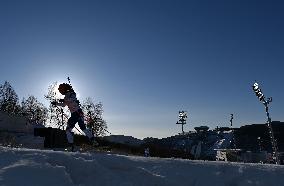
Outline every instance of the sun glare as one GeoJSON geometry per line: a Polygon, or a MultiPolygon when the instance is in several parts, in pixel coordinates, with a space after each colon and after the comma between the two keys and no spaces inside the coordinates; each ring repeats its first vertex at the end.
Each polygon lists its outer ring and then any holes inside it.
{"type": "Polygon", "coordinates": [[[62,95],[63,96],[58,90],[58,86],[57,85],[54,89],[55,95],[55,99],[62,99],[62,95]]]}

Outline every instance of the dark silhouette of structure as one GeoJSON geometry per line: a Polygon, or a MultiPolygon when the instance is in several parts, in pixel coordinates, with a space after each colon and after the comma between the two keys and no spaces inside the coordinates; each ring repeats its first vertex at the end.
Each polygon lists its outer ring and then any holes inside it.
{"type": "Polygon", "coordinates": [[[184,134],[184,128],[183,127],[186,123],[187,116],[187,112],[185,111],[179,111],[179,120],[175,123],[177,124],[181,124],[182,126],[182,134],[184,134]]]}
{"type": "Polygon", "coordinates": [[[273,152],[273,157],[275,161],[276,164],[280,164],[279,159],[278,151],[277,142],[275,139],[273,130],[271,122],[271,118],[269,113],[269,109],[268,105],[272,102],[272,97],[265,99],[265,97],[260,88],[258,84],[258,83],[255,82],[253,86],[252,86],[254,91],[256,95],[259,99],[259,101],[261,101],[265,107],[265,109],[267,117],[267,124],[271,141],[273,152]]]}

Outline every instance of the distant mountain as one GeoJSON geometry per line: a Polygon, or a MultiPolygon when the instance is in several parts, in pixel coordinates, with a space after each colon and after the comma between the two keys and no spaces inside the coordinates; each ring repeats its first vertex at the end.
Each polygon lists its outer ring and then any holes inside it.
{"type": "MultiPolygon", "coordinates": [[[[272,151],[271,142],[271,141],[268,128],[266,124],[254,124],[250,125],[246,125],[239,128],[235,129],[236,143],[237,147],[241,149],[247,150],[254,151],[264,150],[270,152],[272,151]]],[[[274,132],[275,139],[277,140],[278,150],[284,152],[284,122],[277,121],[273,121],[272,123],[272,127],[274,132]]]]}
{"type": "Polygon", "coordinates": [[[216,149],[223,148],[229,148],[231,144],[232,135],[232,131],[214,131],[208,130],[210,131],[203,131],[187,133],[183,135],[178,135],[166,138],[149,140],[145,142],[144,146],[149,146],[152,154],[159,156],[163,152],[162,156],[168,157],[174,156],[187,158],[194,159],[204,159],[215,160],[216,154],[216,149]],[[174,150],[175,154],[171,154],[174,150]]]}
{"type": "Polygon", "coordinates": [[[127,145],[132,146],[139,146],[143,144],[145,142],[142,140],[138,139],[131,136],[117,135],[111,135],[109,136],[105,136],[103,139],[110,142],[114,143],[118,143],[127,145]]]}
{"type": "MultiPolygon", "coordinates": [[[[170,156],[176,156],[180,157],[189,158],[215,160],[218,149],[239,149],[242,151],[249,151],[253,152],[266,151],[270,153],[272,152],[271,142],[268,128],[266,124],[253,124],[251,125],[246,125],[239,128],[234,128],[233,131],[227,127],[218,128],[214,130],[197,130],[197,132],[191,132],[166,138],[160,139],[151,138],[144,140],[145,142],[144,146],[149,146],[152,153],[152,155],[169,157],[170,156]]],[[[272,125],[275,137],[277,140],[278,148],[279,152],[284,152],[284,122],[277,121],[273,121],[272,125]]],[[[197,129],[201,129],[198,126],[197,129]]]]}

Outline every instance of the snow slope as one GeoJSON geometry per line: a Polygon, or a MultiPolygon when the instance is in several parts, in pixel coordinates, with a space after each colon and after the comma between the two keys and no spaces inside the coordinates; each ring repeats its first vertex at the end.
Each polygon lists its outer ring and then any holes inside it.
{"type": "Polygon", "coordinates": [[[9,144],[31,148],[43,148],[44,140],[44,138],[34,136],[33,132],[35,127],[45,127],[42,125],[37,124],[35,125],[31,124],[23,117],[10,115],[1,111],[0,112],[0,145],[9,145],[9,144]]]}
{"type": "Polygon", "coordinates": [[[8,131],[19,132],[33,133],[33,126],[29,125],[27,121],[24,117],[18,116],[16,116],[10,115],[1,111],[0,112],[0,130],[8,131]]]}
{"type": "Polygon", "coordinates": [[[56,185],[61,186],[78,185],[119,186],[146,185],[167,186],[172,185],[185,186],[251,186],[255,185],[260,186],[282,186],[284,183],[284,166],[253,164],[234,163],[222,162],[195,161],[176,159],[172,159],[150,158],[102,153],[96,153],[90,154],[63,152],[48,150],[40,150],[0,147],[0,185],[3,186],[29,185],[27,186],[40,185],[47,186],[56,185]]]}

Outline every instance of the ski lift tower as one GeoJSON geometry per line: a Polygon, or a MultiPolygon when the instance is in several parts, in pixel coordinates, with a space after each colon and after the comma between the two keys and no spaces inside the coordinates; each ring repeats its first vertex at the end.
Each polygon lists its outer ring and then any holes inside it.
{"type": "Polygon", "coordinates": [[[183,127],[186,123],[187,116],[187,112],[185,111],[179,111],[179,117],[178,115],[179,119],[176,123],[177,124],[183,125],[182,126],[182,134],[184,134],[184,128],[183,127]]]}
{"type": "Polygon", "coordinates": [[[260,102],[262,102],[265,107],[265,109],[267,117],[267,123],[266,123],[268,127],[269,131],[269,133],[271,141],[273,153],[273,157],[275,161],[275,164],[280,164],[278,152],[277,146],[277,142],[274,136],[273,128],[272,127],[271,118],[269,113],[269,109],[268,104],[272,102],[272,97],[270,97],[267,99],[265,99],[265,97],[260,88],[257,82],[255,82],[252,87],[253,87],[253,90],[258,98],[260,102]]]}

